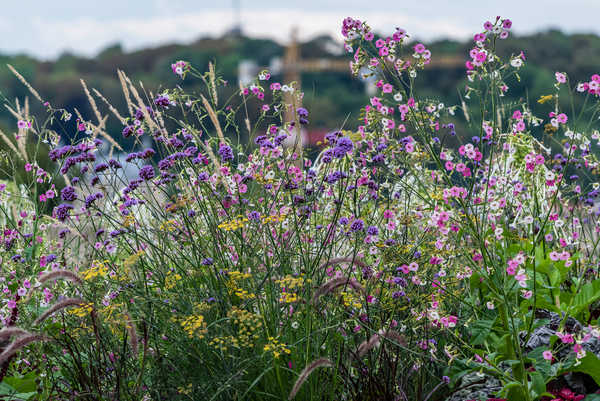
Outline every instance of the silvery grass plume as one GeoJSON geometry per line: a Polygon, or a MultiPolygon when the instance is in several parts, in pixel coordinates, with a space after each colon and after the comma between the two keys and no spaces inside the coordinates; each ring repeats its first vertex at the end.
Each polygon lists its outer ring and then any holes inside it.
{"type": "Polygon", "coordinates": [[[8,339],[15,336],[27,335],[32,334],[25,330],[18,327],[8,327],[0,330],[0,342],[8,339]]]}
{"type": "Polygon", "coordinates": [[[361,358],[369,352],[372,348],[379,346],[380,342],[380,338],[384,338],[390,340],[396,344],[394,345],[400,345],[404,347],[407,345],[405,338],[401,334],[396,331],[390,330],[384,331],[382,330],[378,333],[374,334],[367,340],[361,343],[358,348],[356,353],[359,358],[361,358]]]}
{"type": "Polygon", "coordinates": [[[83,284],[83,280],[79,276],[73,272],[68,270],[55,270],[42,274],[39,278],[39,282],[44,283],[51,280],[58,279],[63,279],[74,282],[78,284],[83,284]]]}
{"type": "Polygon", "coordinates": [[[289,395],[288,400],[290,400],[294,398],[302,385],[313,371],[320,367],[333,367],[332,363],[329,359],[325,358],[319,358],[308,365],[302,370],[289,395]]]}
{"type": "Polygon", "coordinates": [[[42,322],[51,315],[57,311],[65,308],[71,306],[78,306],[85,303],[82,299],[78,298],[69,298],[55,304],[47,310],[34,321],[34,326],[42,322]]]}
{"type": "Polygon", "coordinates": [[[33,342],[42,341],[48,341],[49,339],[48,337],[38,334],[27,334],[17,337],[0,355],[0,364],[2,364],[8,360],[17,352],[24,347],[33,342]]]}
{"type": "Polygon", "coordinates": [[[339,288],[347,286],[360,293],[364,295],[366,294],[364,287],[353,278],[342,276],[330,280],[326,282],[322,285],[316,290],[312,300],[313,304],[316,304],[321,296],[334,291],[339,288]]]}

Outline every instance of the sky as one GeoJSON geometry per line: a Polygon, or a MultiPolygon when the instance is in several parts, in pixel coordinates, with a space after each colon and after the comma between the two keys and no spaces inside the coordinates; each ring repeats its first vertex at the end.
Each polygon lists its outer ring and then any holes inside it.
{"type": "MultiPolygon", "coordinates": [[[[283,43],[288,40],[292,26],[298,26],[300,39],[308,39],[324,32],[340,39],[339,29],[342,18],[349,16],[366,21],[378,32],[390,32],[396,27],[403,27],[415,38],[426,40],[442,38],[465,39],[480,31],[484,21],[499,15],[513,19],[513,30],[517,33],[527,33],[554,28],[569,32],[600,33],[600,25],[597,21],[600,14],[600,0],[373,0],[309,0],[297,1],[275,0],[238,0],[242,27],[245,34],[256,37],[271,37],[283,43]]],[[[85,56],[93,56],[108,46],[120,43],[127,51],[169,43],[189,43],[202,36],[219,36],[232,27],[235,21],[234,0],[0,0],[2,11],[0,15],[0,54],[23,53],[43,59],[53,59],[66,51],[85,56]]]]}

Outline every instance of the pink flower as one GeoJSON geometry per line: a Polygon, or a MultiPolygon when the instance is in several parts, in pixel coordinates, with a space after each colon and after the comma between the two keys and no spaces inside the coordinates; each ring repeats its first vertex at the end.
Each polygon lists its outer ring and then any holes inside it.
{"type": "Polygon", "coordinates": [[[557,120],[558,122],[563,124],[567,122],[568,121],[568,117],[564,113],[560,113],[557,117],[557,120]]]}
{"type": "Polygon", "coordinates": [[[566,81],[566,75],[563,73],[559,72],[555,72],[555,77],[558,83],[565,83],[566,81]]]}
{"type": "Polygon", "coordinates": [[[31,128],[31,122],[23,120],[19,120],[17,124],[19,129],[24,129],[31,128]]]}
{"type": "Polygon", "coordinates": [[[418,44],[414,46],[414,49],[417,54],[420,54],[424,52],[426,48],[425,47],[422,43],[418,43],[418,44]]]}
{"type": "Polygon", "coordinates": [[[551,351],[547,350],[548,351],[544,351],[542,355],[545,360],[552,361],[553,356],[551,351]]]}

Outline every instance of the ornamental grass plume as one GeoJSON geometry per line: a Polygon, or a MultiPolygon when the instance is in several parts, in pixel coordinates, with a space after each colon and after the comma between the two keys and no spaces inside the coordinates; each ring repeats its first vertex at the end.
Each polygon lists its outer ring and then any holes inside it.
{"type": "Polygon", "coordinates": [[[364,295],[366,294],[365,288],[353,278],[343,276],[332,279],[328,281],[323,284],[316,290],[312,300],[313,304],[316,304],[319,298],[324,295],[332,292],[341,287],[348,286],[354,290],[364,295]]]}
{"type": "Polygon", "coordinates": [[[373,334],[369,339],[361,343],[357,349],[357,355],[360,359],[365,355],[372,349],[380,345],[380,338],[384,338],[392,341],[401,346],[406,347],[407,344],[405,338],[401,334],[396,331],[390,330],[382,331],[378,333],[373,334]]]}
{"type": "Polygon", "coordinates": [[[319,358],[308,365],[302,370],[289,395],[288,400],[290,400],[294,398],[302,385],[313,371],[320,367],[333,367],[332,363],[329,359],[325,358],[319,358]]]}
{"type": "Polygon", "coordinates": [[[21,328],[17,327],[7,327],[0,330],[0,341],[2,341],[10,338],[16,336],[27,335],[32,334],[21,328]]]}
{"type": "Polygon", "coordinates": [[[64,279],[82,285],[83,281],[78,275],[73,272],[68,270],[61,269],[52,271],[42,274],[39,278],[40,283],[44,283],[47,281],[58,279],[64,279]]]}
{"type": "Polygon", "coordinates": [[[0,364],[2,364],[8,360],[17,352],[24,347],[33,342],[42,341],[48,341],[49,339],[48,337],[38,334],[28,334],[17,337],[15,341],[10,344],[0,355],[0,364]]]}
{"type": "Polygon", "coordinates": [[[322,270],[329,266],[337,264],[347,263],[351,266],[355,265],[360,267],[362,268],[366,268],[367,266],[365,263],[358,259],[348,258],[340,258],[342,257],[338,258],[331,259],[319,266],[319,270],[322,270]]]}
{"type": "Polygon", "coordinates": [[[78,306],[86,302],[79,298],[68,298],[64,300],[55,304],[47,310],[34,321],[33,324],[36,325],[42,322],[54,313],[60,310],[70,306],[78,306]]]}

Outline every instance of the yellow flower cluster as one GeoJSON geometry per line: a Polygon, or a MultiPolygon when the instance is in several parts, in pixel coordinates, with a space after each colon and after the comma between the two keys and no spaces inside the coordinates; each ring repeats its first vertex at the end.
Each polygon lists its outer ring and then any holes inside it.
{"type": "Polygon", "coordinates": [[[248,220],[249,219],[241,215],[238,215],[237,218],[232,220],[228,222],[224,222],[218,225],[218,228],[222,229],[226,231],[233,231],[242,228],[248,220]]]}
{"type": "Polygon", "coordinates": [[[238,285],[239,281],[252,277],[249,273],[244,273],[237,271],[232,271],[228,273],[229,279],[226,283],[227,288],[230,295],[234,294],[242,300],[248,299],[252,299],[257,298],[255,294],[249,292],[238,285]]]}
{"type": "Polygon", "coordinates": [[[122,225],[127,228],[135,225],[135,218],[133,215],[129,214],[124,217],[122,225]]]}
{"type": "Polygon", "coordinates": [[[191,338],[195,336],[199,338],[204,338],[204,336],[207,332],[207,325],[205,321],[203,315],[191,315],[181,321],[181,325],[183,329],[188,335],[191,338]]]}
{"type": "Polygon", "coordinates": [[[160,228],[161,231],[165,231],[172,232],[175,230],[176,224],[175,220],[171,219],[161,223],[160,228]]]}
{"type": "Polygon", "coordinates": [[[191,395],[192,393],[192,385],[191,383],[186,386],[187,387],[179,386],[177,390],[179,394],[187,395],[191,395]]]}
{"type": "Polygon", "coordinates": [[[123,262],[123,268],[128,272],[130,268],[134,266],[144,253],[145,252],[141,250],[127,257],[123,262]]]}
{"type": "Polygon", "coordinates": [[[273,337],[269,337],[268,339],[269,343],[266,344],[263,349],[266,352],[271,352],[276,360],[283,353],[290,355],[291,351],[284,343],[280,343],[278,340],[273,337]]]}
{"type": "Polygon", "coordinates": [[[353,293],[347,292],[341,292],[342,297],[342,301],[344,305],[344,306],[349,307],[351,306],[358,309],[362,306],[358,299],[353,293]]]}
{"type": "Polygon", "coordinates": [[[68,313],[74,315],[78,317],[84,317],[90,314],[93,308],[93,304],[91,303],[85,303],[78,307],[72,308],[68,310],[68,313]]]}
{"type": "Polygon", "coordinates": [[[291,275],[286,275],[286,276],[279,280],[274,281],[278,284],[283,288],[284,286],[287,290],[291,290],[293,289],[302,287],[304,283],[304,279],[302,276],[296,277],[295,277],[291,275]]]}
{"type": "Polygon", "coordinates": [[[173,213],[179,209],[187,205],[189,200],[185,197],[182,197],[179,199],[174,203],[169,206],[166,210],[169,212],[173,213]]]}
{"type": "Polygon", "coordinates": [[[96,260],[92,262],[92,264],[90,268],[86,270],[81,272],[81,276],[82,276],[84,280],[90,280],[98,276],[103,277],[108,273],[108,267],[105,265],[109,263],[109,261],[100,262],[96,260]]]}
{"type": "Polygon", "coordinates": [[[181,280],[181,276],[177,273],[173,273],[169,271],[166,276],[165,279],[165,289],[170,289],[174,287],[179,280],[181,280]]]}
{"type": "Polygon", "coordinates": [[[284,220],[286,216],[285,214],[280,214],[282,215],[273,215],[267,216],[262,218],[262,222],[263,224],[267,224],[272,222],[276,223],[280,222],[284,220]]]}
{"type": "Polygon", "coordinates": [[[297,292],[293,291],[302,287],[304,283],[304,279],[302,276],[298,277],[294,277],[290,275],[288,275],[283,278],[274,282],[279,284],[283,292],[280,295],[279,302],[286,303],[290,303],[297,302],[298,299],[297,292]]]}
{"type": "Polygon", "coordinates": [[[257,296],[253,293],[250,293],[246,290],[239,288],[237,288],[234,294],[242,300],[251,299],[255,299],[256,297],[257,296]]]}
{"type": "Polygon", "coordinates": [[[236,348],[252,348],[255,342],[259,337],[258,332],[262,326],[262,323],[259,315],[238,308],[234,306],[228,313],[228,316],[233,324],[237,329],[236,337],[231,335],[227,336],[215,337],[209,344],[222,351],[225,352],[231,347],[236,348]]]}

